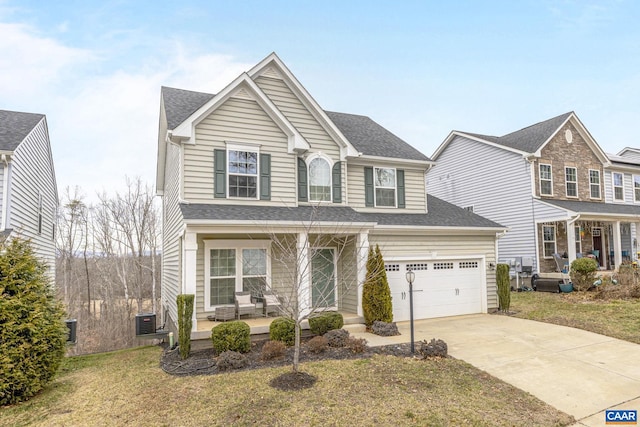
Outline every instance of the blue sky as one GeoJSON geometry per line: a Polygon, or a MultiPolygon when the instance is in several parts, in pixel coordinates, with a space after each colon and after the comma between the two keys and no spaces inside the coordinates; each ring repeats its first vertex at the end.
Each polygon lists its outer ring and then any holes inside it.
{"type": "Polygon", "coordinates": [[[215,93],[274,50],[324,109],[369,116],[429,156],[453,129],[500,136],[568,111],[574,111],[606,152],[616,153],[626,146],[640,147],[634,126],[640,118],[640,2],[630,1],[310,1],[58,1],[0,0],[0,79],[0,108],[47,114],[59,188],[78,185],[90,199],[99,191],[122,190],[125,174],[154,184],[160,85],[215,93]]]}

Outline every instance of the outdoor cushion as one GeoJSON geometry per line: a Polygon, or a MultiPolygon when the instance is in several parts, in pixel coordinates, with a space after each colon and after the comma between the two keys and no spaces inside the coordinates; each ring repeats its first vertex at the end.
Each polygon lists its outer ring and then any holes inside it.
{"type": "Polygon", "coordinates": [[[237,294],[236,299],[239,305],[250,305],[252,304],[251,300],[251,296],[250,294],[248,295],[238,295],[237,294]]]}
{"type": "Polygon", "coordinates": [[[276,295],[266,294],[268,295],[264,295],[265,302],[269,305],[279,305],[280,303],[276,295]]]}

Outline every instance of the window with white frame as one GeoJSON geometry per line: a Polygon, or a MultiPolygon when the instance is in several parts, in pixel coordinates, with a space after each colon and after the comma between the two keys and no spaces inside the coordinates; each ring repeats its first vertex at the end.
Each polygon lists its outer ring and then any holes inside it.
{"type": "Polygon", "coordinates": [[[566,193],[567,197],[578,197],[577,182],[577,169],[574,167],[565,167],[566,193]]]}
{"type": "Polygon", "coordinates": [[[544,258],[553,258],[553,254],[556,253],[555,225],[543,225],[543,254],[544,258]]]}
{"type": "Polygon", "coordinates": [[[576,254],[578,254],[582,253],[581,237],[580,230],[581,230],[580,226],[575,226],[575,242],[576,254]]]}
{"type": "Polygon", "coordinates": [[[634,195],[634,201],[636,202],[640,202],[640,175],[633,175],[634,195]]]}
{"type": "Polygon", "coordinates": [[[321,157],[316,157],[309,162],[308,172],[309,176],[309,201],[331,201],[331,167],[328,161],[321,157]]]}
{"type": "Polygon", "coordinates": [[[619,201],[624,201],[624,195],[623,174],[614,172],[612,174],[613,196],[614,200],[619,201]]]}
{"type": "Polygon", "coordinates": [[[43,198],[42,193],[38,192],[38,201],[37,222],[38,220],[37,227],[37,233],[40,234],[42,233],[43,223],[43,198]]]}
{"type": "Polygon", "coordinates": [[[540,195],[551,195],[553,194],[552,187],[553,189],[552,182],[552,166],[548,164],[539,164],[540,195]]]}
{"type": "Polygon", "coordinates": [[[268,288],[269,266],[268,256],[269,250],[269,241],[242,241],[210,240],[205,242],[205,309],[210,311],[216,306],[234,304],[234,293],[241,291],[251,292],[253,297],[261,297],[263,292],[268,288]]]}
{"type": "Polygon", "coordinates": [[[590,197],[594,199],[600,199],[601,197],[600,170],[589,170],[590,188],[590,197]]]}
{"type": "Polygon", "coordinates": [[[229,197],[248,198],[258,198],[258,164],[259,152],[256,150],[228,149],[228,190],[229,197]]]}
{"type": "Polygon", "coordinates": [[[384,207],[396,207],[396,170],[392,168],[379,168],[375,167],[374,172],[375,202],[375,206],[384,207]]]}

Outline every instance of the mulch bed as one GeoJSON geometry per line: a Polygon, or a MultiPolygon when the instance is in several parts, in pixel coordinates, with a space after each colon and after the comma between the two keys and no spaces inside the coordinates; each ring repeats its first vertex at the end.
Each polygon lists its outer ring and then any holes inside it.
{"type": "MultiPolygon", "coordinates": [[[[187,359],[181,360],[178,349],[171,350],[166,347],[160,362],[160,366],[166,373],[178,376],[201,375],[211,375],[229,371],[219,371],[216,365],[214,348],[192,351],[187,359]]],[[[351,349],[343,347],[330,347],[320,353],[310,352],[305,344],[306,338],[301,344],[299,360],[303,362],[326,360],[337,360],[369,358],[376,354],[390,355],[404,357],[420,356],[417,351],[418,343],[416,343],[416,355],[411,353],[409,343],[372,347],[367,347],[363,353],[354,353],[351,349]]],[[[282,357],[270,360],[262,360],[262,347],[267,340],[252,342],[251,351],[245,354],[248,360],[248,365],[244,368],[234,370],[233,372],[244,370],[292,365],[294,349],[290,347],[286,349],[286,354],[282,357]]],[[[308,377],[303,380],[308,382],[308,377]]]]}

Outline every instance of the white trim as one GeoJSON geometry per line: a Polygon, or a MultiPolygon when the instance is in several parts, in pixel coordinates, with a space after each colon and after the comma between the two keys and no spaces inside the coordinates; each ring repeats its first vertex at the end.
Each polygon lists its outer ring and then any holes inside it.
{"type": "Polygon", "coordinates": [[[555,225],[549,225],[541,224],[542,228],[541,229],[541,233],[543,238],[542,241],[543,242],[542,249],[542,254],[544,259],[553,259],[553,254],[558,252],[557,251],[557,240],[556,236],[557,228],[555,225]],[[547,240],[545,240],[545,227],[553,228],[553,241],[547,240]],[[545,245],[546,243],[550,243],[553,242],[554,248],[553,252],[552,252],[551,256],[546,256],[545,245]]]}
{"type": "Polygon", "coordinates": [[[226,165],[225,169],[226,175],[226,198],[233,200],[259,200],[260,196],[260,145],[231,142],[226,142],[226,165]],[[229,156],[231,151],[256,153],[256,174],[244,173],[230,173],[230,160],[229,156]],[[230,196],[230,175],[251,177],[255,175],[256,183],[256,193],[255,197],[230,196]]]}
{"type": "Polygon", "coordinates": [[[1,156],[1,159],[4,164],[3,173],[3,184],[2,207],[2,214],[1,231],[6,230],[8,223],[8,215],[9,211],[8,202],[8,195],[9,167],[11,159],[11,156],[3,153],[1,156]]]}
{"type": "Polygon", "coordinates": [[[210,258],[209,254],[211,249],[233,249],[235,252],[235,292],[242,291],[243,282],[242,267],[242,249],[266,249],[266,283],[267,289],[271,289],[271,240],[239,240],[204,240],[204,292],[203,311],[208,312],[215,311],[215,306],[210,305],[211,290],[210,287],[210,258]]]}
{"type": "Polygon", "coordinates": [[[321,152],[317,152],[307,157],[305,161],[307,168],[307,187],[308,201],[311,203],[332,203],[333,199],[333,169],[334,163],[331,158],[321,152]],[[312,199],[311,194],[311,184],[310,165],[312,161],[317,159],[321,159],[326,161],[329,167],[329,200],[316,200],[312,199]]]}
{"type": "Polygon", "coordinates": [[[539,192],[540,196],[552,196],[554,195],[553,188],[553,168],[552,164],[544,163],[539,163],[538,166],[538,172],[539,192]],[[551,191],[552,192],[548,194],[546,193],[542,194],[542,169],[541,171],[542,166],[548,166],[549,168],[549,172],[550,178],[544,180],[550,182],[551,191]]]}
{"type": "Polygon", "coordinates": [[[566,197],[569,198],[578,198],[579,194],[578,183],[578,168],[574,166],[565,166],[565,189],[566,197]],[[575,173],[575,181],[568,181],[568,173],[567,173],[569,169],[573,169],[575,173]],[[569,195],[569,187],[568,189],[569,184],[575,184],[575,195],[569,195]]]}
{"type": "Polygon", "coordinates": [[[634,203],[640,203],[640,198],[636,197],[636,184],[635,180],[637,176],[639,183],[638,181],[639,187],[638,185],[638,190],[640,190],[640,175],[633,174],[632,177],[633,197],[634,203]]]}
{"type": "Polygon", "coordinates": [[[588,177],[589,181],[589,192],[590,199],[599,200],[603,199],[602,198],[602,175],[600,170],[598,169],[589,169],[589,173],[588,177]],[[597,172],[598,174],[598,182],[597,186],[598,186],[599,197],[593,197],[592,194],[591,188],[596,185],[591,182],[591,172],[597,172]]]}
{"type": "Polygon", "coordinates": [[[624,173],[620,172],[616,172],[612,171],[611,174],[612,196],[612,200],[615,202],[624,202],[625,200],[624,176],[624,173]],[[616,198],[616,194],[615,193],[616,187],[618,187],[622,189],[622,199],[616,198]],[[621,186],[616,186],[615,183],[615,176],[616,174],[621,176],[621,186]]]}
{"type": "Polygon", "coordinates": [[[450,142],[452,142],[455,137],[461,137],[473,141],[482,143],[487,145],[493,147],[525,156],[529,155],[530,153],[512,148],[489,141],[481,138],[477,136],[473,136],[459,131],[452,131],[436,150],[431,158],[434,163],[437,163],[437,159],[439,156],[446,148],[450,142]]]}
{"type": "Polygon", "coordinates": [[[393,167],[379,167],[375,166],[373,169],[373,176],[374,198],[374,208],[397,208],[398,204],[398,186],[397,169],[393,167]],[[394,188],[393,186],[394,194],[394,202],[393,206],[379,206],[377,199],[377,188],[389,190],[392,187],[386,187],[380,186],[379,188],[376,184],[376,169],[385,169],[394,171],[394,188]]]}

